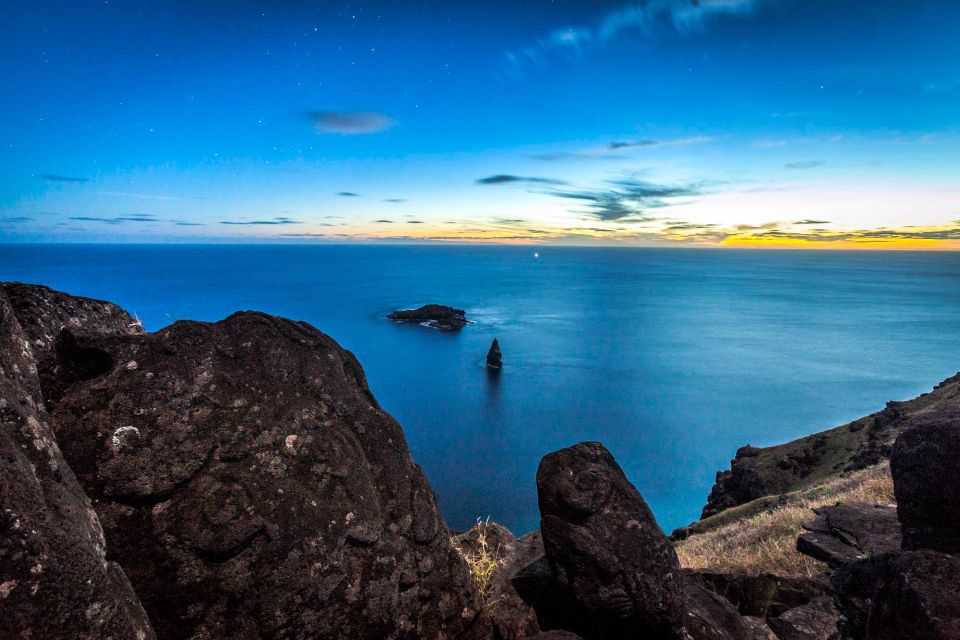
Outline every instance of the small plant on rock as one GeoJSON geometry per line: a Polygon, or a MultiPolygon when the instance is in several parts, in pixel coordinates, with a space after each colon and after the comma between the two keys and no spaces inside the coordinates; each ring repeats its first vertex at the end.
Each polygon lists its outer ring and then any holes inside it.
{"type": "Polygon", "coordinates": [[[470,532],[453,540],[454,546],[465,560],[482,597],[486,599],[490,592],[493,573],[501,561],[499,545],[495,548],[491,547],[487,537],[487,530],[489,526],[489,517],[485,520],[477,519],[477,524],[472,531],[476,531],[475,535],[469,536],[470,532]]]}

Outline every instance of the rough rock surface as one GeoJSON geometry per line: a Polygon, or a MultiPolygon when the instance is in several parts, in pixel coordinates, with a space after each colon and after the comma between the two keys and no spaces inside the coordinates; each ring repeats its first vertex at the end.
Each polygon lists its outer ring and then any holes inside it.
{"type": "Polygon", "coordinates": [[[890,457],[893,443],[901,430],[925,416],[953,410],[960,405],[960,373],[937,385],[932,391],[905,402],[890,401],[883,410],[845,425],[777,446],[762,448],[747,445],[738,450],[729,470],[719,472],[701,517],[706,518],[729,508],[766,496],[782,494],[808,487],[841,473],[865,468],[890,457]]]}
{"type": "Polygon", "coordinates": [[[826,563],[833,569],[871,555],[899,550],[901,545],[900,525],[895,506],[860,503],[839,503],[835,505],[814,510],[818,517],[802,526],[808,531],[798,537],[797,550],[826,563]]]}
{"type": "Polygon", "coordinates": [[[826,578],[796,577],[787,577],[768,574],[755,575],[718,573],[699,570],[684,570],[685,577],[689,580],[697,581],[727,600],[744,616],[756,617],[766,619],[778,616],[790,609],[804,605],[828,592],[830,585],[826,578]]]}
{"type": "Polygon", "coordinates": [[[405,322],[416,322],[443,331],[457,331],[468,324],[464,310],[437,304],[428,304],[414,309],[393,311],[387,316],[390,320],[405,322]]]}
{"type": "Polygon", "coordinates": [[[54,344],[61,327],[94,334],[125,333],[138,330],[129,316],[109,303],[70,296],[42,287],[3,282],[0,286],[0,612],[0,638],[80,638],[149,639],[155,634],[126,576],[117,564],[108,560],[101,525],[88,499],[59,451],[44,403],[40,380],[54,366],[54,344]]]}
{"type": "Polygon", "coordinates": [[[583,625],[565,627],[587,638],[643,638],[647,640],[679,637],[684,620],[684,593],[678,561],[675,552],[640,494],[628,481],[610,453],[600,443],[582,443],[544,456],[538,469],[537,482],[543,540],[547,559],[557,584],[571,596],[573,606],[579,609],[583,625]]]}
{"type": "Polygon", "coordinates": [[[746,637],[752,640],[779,640],[764,620],[759,618],[748,616],[744,616],[742,621],[747,633],[746,637]]]}
{"type": "Polygon", "coordinates": [[[684,622],[684,640],[745,640],[758,636],[744,624],[743,619],[728,601],[694,580],[684,580],[686,614],[684,622]]]}
{"type": "Polygon", "coordinates": [[[832,579],[837,593],[837,601],[844,616],[842,624],[843,638],[854,640],[960,640],[960,558],[932,550],[921,550],[877,555],[841,568],[834,572],[832,579]]]}
{"type": "Polygon", "coordinates": [[[488,368],[494,369],[498,369],[502,368],[502,355],[499,343],[497,338],[494,338],[490,348],[486,357],[486,364],[488,368]]]}
{"type": "Polygon", "coordinates": [[[583,613],[576,604],[568,591],[560,587],[554,579],[553,572],[545,556],[541,556],[517,571],[511,580],[511,584],[523,602],[534,610],[538,626],[542,629],[564,629],[582,624],[583,613]]]}
{"type": "Polygon", "coordinates": [[[951,407],[946,410],[931,412],[918,419],[903,431],[895,444],[891,464],[900,521],[903,526],[903,549],[933,549],[949,553],[960,553],[960,407],[951,407]]]}
{"type": "Polygon", "coordinates": [[[468,531],[454,538],[453,543],[464,557],[474,560],[481,552],[481,536],[488,555],[497,559],[497,563],[489,578],[484,610],[492,625],[495,638],[499,640],[516,640],[529,637],[541,630],[534,607],[524,601],[512,583],[517,574],[529,564],[543,556],[544,550],[540,533],[536,531],[517,538],[503,526],[490,522],[480,522],[468,531]]]}
{"type": "MultiPolygon", "coordinates": [[[[569,592],[556,581],[546,557],[541,557],[520,570],[511,581],[521,598],[535,610],[538,623],[543,629],[579,629],[584,638],[607,638],[634,637],[615,635],[611,631],[594,628],[595,619],[589,612],[585,612],[569,592]]],[[[683,599],[683,631],[678,636],[686,640],[768,640],[772,633],[763,621],[753,622],[741,616],[730,602],[718,594],[697,577],[684,575],[682,581],[684,592],[683,599]]]]}
{"type": "Polygon", "coordinates": [[[166,638],[473,638],[489,634],[474,585],[461,558],[454,549],[426,479],[410,457],[400,426],[375,403],[356,358],[310,325],[246,311],[216,323],[179,322],[154,334],[119,338],[77,338],[72,351],[112,365],[65,390],[53,414],[62,451],[96,505],[112,555],[127,572],[159,636],[166,638]]]}
{"type": "Polygon", "coordinates": [[[873,613],[873,606],[876,596],[886,588],[894,573],[898,553],[888,553],[874,556],[840,567],[831,574],[831,581],[834,589],[836,603],[842,614],[840,628],[843,639],[862,640],[866,638],[867,628],[873,613]]]}
{"type": "Polygon", "coordinates": [[[827,596],[821,596],[804,605],[789,610],[777,617],[768,620],[768,625],[780,640],[829,640],[836,636],[839,613],[831,597],[827,596]]]}
{"type": "Polygon", "coordinates": [[[919,640],[960,640],[960,557],[929,550],[903,552],[896,560],[895,571],[884,589],[876,595],[873,613],[868,628],[868,638],[879,640],[890,640],[908,638],[919,640]]]}

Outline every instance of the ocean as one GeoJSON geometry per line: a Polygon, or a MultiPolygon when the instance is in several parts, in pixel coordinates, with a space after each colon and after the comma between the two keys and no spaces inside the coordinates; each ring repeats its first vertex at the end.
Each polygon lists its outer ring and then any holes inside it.
{"type": "Polygon", "coordinates": [[[960,253],[794,251],[483,246],[259,245],[0,245],[0,278],[48,285],[71,293],[110,300],[137,314],[149,331],[183,318],[216,321],[240,309],[255,309],[312,323],[359,357],[376,398],[403,426],[413,455],[430,480],[449,525],[460,530],[487,516],[521,534],[539,526],[534,473],[542,455],[585,439],[603,441],[648,502],[666,531],[697,519],[718,470],[725,469],[738,446],[774,444],[834,426],[882,408],[886,400],[914,397],[960,368],[960,253]],[[386,321],[387,312],[433,302],[464,308],[473,323],[456,334],[386,321]],[[483,360],[494,336],[500,340],[505,366],[499,375],[489,375],[483,360]]]}

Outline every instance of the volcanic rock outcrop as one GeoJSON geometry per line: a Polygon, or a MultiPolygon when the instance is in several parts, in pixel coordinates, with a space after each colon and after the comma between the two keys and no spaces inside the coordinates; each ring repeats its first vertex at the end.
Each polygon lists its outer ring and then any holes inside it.
{"type": "Polygon", "coordinates": [[[678,638],[684,622],[684,589],[676,555],[639,492],[628,481],[610,453],[600,443],[582,443],[545,456],[538,469],[537,481],[542,533],[547,560],[558,585],[569,594],[574,605],[582,611],[585,628],[570,628],[586,638],[678,638]]]}
{"type": "Polygon", "coordinates": [[[468,324],[464,310],[437,304],[427,304],[415,309],[392,311],[387,317],[392,320],[402,322],[413,322],[443,331],[458,331],[468,324]]]}
{"type": "Polygon", "coordinates": [[[137,322],[112,305],[79,299],[42,288],[5,285],[3,303],[3,452],[2,589],[1,638],[31,632],[35,638],[162,638],[489,638],[490,632],[472,577],[451,543],[428,482],[410,456],[400,426],[378,406],[354,357],[311,326],[258,313],[238,313],[218,323],[179,322],[154,334],[144,334],[137,322]]]}
{"type": "Polygon", "coordinates": [[[83,341],[83,348],[103,351],[117,365],[101,376],[69,387],[53,413],[65,455],[96,504],[114,557],[125,567],[160,636],[362,638],[389,637],[469,637],[482,630],[477,623],[479,605],[471,578],[452,546],[429,484],[409,455],[400,425],[377,406],[356,359],[312,326],[258,313],[237,313],[218,323],[179,322],[152,335],[83,341]]]}
{"type": "Polygon", "coordinates": [[[42,287],[0,283],[0,510],[0,638],[105,638],[142,640],[155,637],[146,615],[123,570],[108,557],[102,529],[89,500],[59,450],[44,402],[42,384],[55,371],[55,338],[64,326],[101,335],[142,332],[130,316],[114,305],[90,299],[73,297],[42,287]]]}
{"type": "Polygon", "coordinates": [[[522,601],[532,608],[540,629],[570,631],[587,640],[639,639],[728,640],[768,640],[773,634],[762,619],[747,619],[726,599],[700,579],[682,575],[673,547],[660,529],[639,492],[629,482],[609,452],[600,443],[586,442],[549,454],[542,460],[537,476],[544,554],[515,573],[510,581],[522,601]]]}

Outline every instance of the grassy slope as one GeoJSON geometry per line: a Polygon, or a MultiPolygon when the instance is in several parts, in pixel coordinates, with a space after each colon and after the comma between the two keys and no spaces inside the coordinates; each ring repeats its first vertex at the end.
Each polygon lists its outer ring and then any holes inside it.
{"type": "MultiPolygon", "coordinates": [[[[889,449],[901,429],[915,416],[960,402],[960,373],[942,382],[930,392],[904,402],[890,402],[884,410],[836,428],[780,445],[765,448],[743,447],[732,462],[732,472],[724,472],[719,476],[703,517],[722,515],[726,510],[769,496],[777,496],[828,482],[843,474],[881,462],[889,457],[889,449]]],[[[774,497],[767,502],[777,502],[774,497]]],[[[695,529],[699,523],[690,526],[695,529]]]]}
{"type": "Polygon", "coordinates": [[[881,464],[839,477],[806,489],[779,496],[773,501],[762,499],[734,508],[700,522],[697,534],[675,544],[682,567],[728,573],[771,574],[789,576],[813,576],[827,571],[826,565],[796,551],[796,542],[802,523],[813,518],[812,509],[841,502],[864,502],[890,504],[894,503],[893,488],[888,463],[881,464]]]}
{"type": "Polygon", "coordinates": [[[960,373],[940,383],[930,392],[904,402],[892,402],[882,411],[833,429],[780,445],[766,448],[743,447],[733,462],[731,471],[720,474],[705,512],[712,514],[676,532],[674,536],[686,538],[675,543],[683,567],[721,572],[770,573],[779,575],[810,576],[826,571],[826,565],[796,552],[796,539],[802,530],[801,523],[813,519],[811,509],[840,502],[856,501],[893,504],[894,496],[888,461],[889,449],[899,432],[916,417],[960,404],[960,373]]]}

